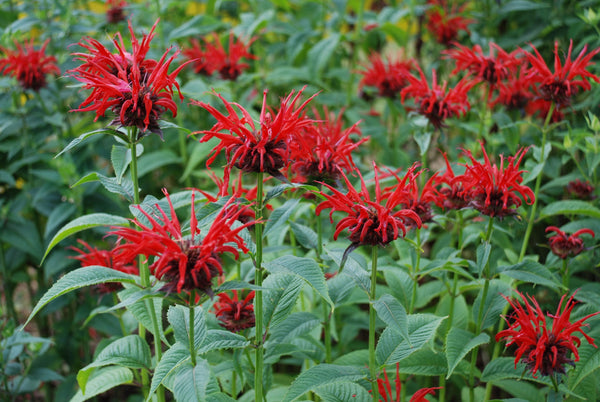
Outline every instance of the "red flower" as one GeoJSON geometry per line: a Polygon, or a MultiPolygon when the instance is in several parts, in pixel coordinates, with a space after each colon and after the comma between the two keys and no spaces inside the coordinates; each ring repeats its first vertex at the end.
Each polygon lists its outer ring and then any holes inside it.
{"type": "Polygon", "coordinates": [[[294,161],[291,168],[296,175],[296,181],[307,182],[321,181],[332,184],[340,179],[340,171],[348,172],[356,168],[351,153],[369,138],[362,138],[355,142],[349,137],[353,134],[360,136],[361,132],[357,123],[348,128],[344,129],[342,119],[342,111],[336,116],[325,107],[323,120],[316,109],[314,113],[317,119],[312,129],[308,130],[300,137],[302,144],[290,144],[292,149],[291,159],[294,161]]]}
{"type": "Polygon", "coordinates": [[[588,234],[594,237],[594,232],[590,229],[581,229],[569,236],[558,228],[554,226],[550,226],[546,228],[545,233],[553,232],[557,233],[549,238],[549,243],[552,253],[562,259],[565,259],[569,256],[575,256],[581,253],[584,248],[584,241],[578,237],[583,234],[588,234]]]}
{"type": "Polygon", "coordinates": [[[226,329],[232,332],[239,332],[245,329],[253,327],[255,324],[255,318],[253,305],[251,303],[256,292],[252,291],[242,300],[238,300],[238,291],[233,289],[233,299],[226,293],[222,293],[218,294],[218,301],[214,304],[215,314],[220,322],[219,324],[226,329]]]}
{"type": "MultiPolygon", "coordinates": [[[[146,129],[162,137],[162,132],[159,126],[159,119],[166,110],[170,110],[174,117],[177,113],[177,107],[173,99],[173,85],[179,90],[179,86],[175,79],[185,63],[169,74],[168,70],[171,63],[178,55],[178,51],[168,58],[169,48],[158,61],[146,58],[158,19],[148,34],[143,37],[141,43],[136,38],[130,22],[129,27],[132,39],[132,53],[126,52],[122,37],[118,32],[112,42],[119,52],[113,55],[99,42],[91,38],[86,38],[78,44],[87,49],[90,53],[75,53],[76,59],[83,61],[82,65],[75,69],[68,71],[74,78],[83,83],[85,89],[92,89],[91,93],[76,111],[96,111],[95,121],[110,108],[118,116],[110,123],[128,127],[137,127],[141,132],[138,138],[144,135],[146,129]]],[[[178,97],[183,100],[181,92],[178,97]]]]}
{"type": "MultiPolygon", "coordinates": [[[[395,394],[395,398],[389,378],[386,371],[384,371],[384,379],[377,378],[377,383],[379,394],[382,399],[378,400],[381,402],[400,402],[402,385],[401,385],[399,369],[399,363],[396,363],[396,377],[394,381],[395,394]]],[[[410,402],[428,402],[425,396],[429,394],[434,395],[436,390],[443,387],[433,387],[431,388],[425,388],[418,391],[411,397],[410,402]]]]}
{"type": "Polygon", "coordinates": [[[375,174],[375,199],[372,200],[367,187],[360,172],[356,170],[361,182],[361,191],[356,191],[344,173],[340,172],[348,188],[347,195],[325,183],[322,184],[332,193],[318,192],[327,199],[317,206],[315,211],[317,216],[325,209],[330,208],[330,220],[333,224],[333,213],[337,211],[347,213],[346,217],[339,221],[333,236],[335,240],[343,230],[348,229],[350,233],[349,239],[352,243],[345,252],[343,259],[353,250],[361,245],[384,246],[399,237],[400,231],[404,237],[408,226],[421,227],[421,221],[417,213],[409,209],[402,209],[394,210],[401,204],[405,197],[406,188],[404,183],[400,181],[392,188],[381,191],[379,177],[379,170],[373,162],[375,174]]]}
{"type": "Polygon", "coordinates": [[[463,184],[470,202],[470,206],[491,217],[497,217],[501,219],[506,216],[516,214],[516,210],[522,203],[522,197],[528,205],[534,202],[534,192],[528,187],[520,184],[523,180],[522,175],[523,171],[519,170],[519,166],[528,148],[522,148],[513,156],[506,158],[500,155],[500,166],[491,163],[482,142],[481,146],[484,157],[483,164],[474,159],[470,151],[464,151],[466,156],[470,159],[472,164],[465,165],[466,169],[463,179],[463,184]]]}
{"type": "Polygon", "coordinates": [[[288,165],[290,153],[289,142],[299,142],[299,136],[314,122],[303,115],[302,110],[316,95],[312,96],[297,108],[295,106],[303,91],[302,89],[293,97],[293,91],[281,101],[280,109],[275,113],[267,110],[266,99],[267,93],[265,89],[258,130],[249,113],[240,104],[227,102],[220,94],[214,94],[222,100],[228,113],[226,116],[209,104],[197,101],[191,102],[206,109],[217,119],[217,123],[209,130],[196,132],[204,135],[199,142],[205,142],[215,137],[221,140],[206,163],[208,168],[213,162],[221,150],[226,149],[228,164],[225,168],[225,179],[227,182],[232,165],[246,172],[265,172],[281,179],[285,178],[279,170],[288,165]],[[241,119],[233,106],[237,107],[242,113],[241,119]]]}
{"type": "Polygon", "coordinates": [[[569,182],[566,188],[567,192],[572,196],[584,200],[591,200],[597,198],[594,194],[594,188],[588,180],[584,182],[577,178],[576,180],[569,182]]]}
{"type": "Polygon", "coordinates": [[[204,37],[205,48],[203,49],[200,44],[196,39],[191,39],[192,47],[183,51],[184,53],[194,64],[194,72],[210,76],[216,71],[218,71],[222,79],[230,80],[234,81],[243,71],[250,66],[246,63],[241,62],[241,59],[256,59],[256,56],[249,52],[249,47],[257,38],[252,38],[246,43],[235,39],[233,33],[229,34],[228,51],[223,46],[216,32],[211,35],[212,41],[204,37]]]}
{"type": "Polygon", "coordinates": [[[504,81],[499,82],[498,88],[499,92],[498,96],[491,104],[492,107],[500,103],[510,110],[518,110],[522,111],[529,104],[535,94],[531,91],[532,83],[528,77],[529,71],[525,65],[521,65],[518,69],[509,70],[509,74],[504,81]]]}
{"type": "Polygon", "coordinates": [[[238,232],[252,223],[248,223],[232,228],[242,210],[230,214],[229,206],[234,200],[230,199],[217,216],[209,230],[200,241],[197,237],[200,233],[194,207],[194,193],[192,193],[191,206],[190,236],[184,236],[168,192],[163,189],[170,208],[170,218],[157,203],[155,207],[158,213],[151,215],[138,206],[137,207],[151,225],[147,226],[136,218],[131,222],[141,230],[133,228],[117,228],[109,233],[118,236],[124,241],[115,250],[131,256],[142,255],[156,257],[149,269],[156,278],[167,283],[162,289],[170,293],[175,291],[179,293],[196,289],[203,291],[211,296],[212,279],[222,274],[221,255],[227,252],[232,253],[237,260],[240,249],[245,254],[248,250],[238,232]]]}
{"type": "Polygon", "coordinates": [[[442,129],[444,120],[448,118],[463,115],[471,108],[467,98],[468,91],[475,85],[475,81],[467,81],[466,77],[461,80],[454,88],[447,89],[447,81],[443,82],[442,86],[439,86],[437,82],[436,70],[432,69],[432,83],[431,88],[421,69],[418,68],[420,79],[410,75],[408,77],[410,84],[401,91],[401,99],[403,104],[407,96],[413,98],[418,106],[418,113],[428,118],[429,122],[437,129],[442,129]]]}
{"type": "Polygon", "coordinates": [[[125,20],[124,8],[128,5],[126,1],[122,0],[106,0],[106,4],[108,8],[106,12],[106,19],[108,23],[115,24],[121,21],[125,20]]]}
{"type": "Polygon", "coordinates": [[[484,55],[481,47],[477,44],[471,49],[458,43],[453,43],[458,49],[447,50],[443,52],[450,58],[455,60],[456,66],[452,73],[455,74],[460,71],[469,71],[475,79],[488,82],[491,87],[495,87],[503,80],[509,76],[509,72],[520,65],[521,61],[516,58],[516,52],[508,53],[494,43],[489,42],[489,56],[484,55]]]}
{"type": "MultiPolygon", "coordinates": [[[[525,110],[528,115],[532,116],[539,115],[539,119],[545,120],[547,117],[551,106],[551,102],[541,98],[538,98],[531,101],[526,105],[525,110]]],[[[551,117],[550,118],[550,122],[555,123],[562,121],[564,119],[564,115],[561,109],[561,105],[557,104],[556,103],[551,117]]]]}
{"type": "Polygon", "coordinates": [[[53,56],[46,56],[45,51],[50,39],[45,41],[39,50],[35,50],[33,46],[33,38],[28,42],[26,42],[22,45],[15,41],[16,51],[5,48],[0,46],[0,50],[6,55],[0,59],[0,71],[5,75],[10,75],[16,78],[23,89],[31,89],[37,91],[46,86],[46,74],[60,74],[60,70],[56,64],[56,58],[53,56]]]}
{"type": "Polygon", "coordinates": [[[450,210],[457,210],[467,207],[468,203],[465,190],[463,183],[463,175],[456,176],[447,158],[447,155],[444,151],[443,155],[446,165],[446,170],[443,175],[435,176],[434,185],[439,187],[438,191],[440,195],[434,201],[438,207],[450,210]]]}
{"type": "Polygon", "coordinates": [[[585,45],[575,60],[571,60],[571,56],[573,43],[571,39],[566,58],[563,66],[559,56],[558,41],[555,42],[554,56],[554,72],[550,69],[535,47],[531,45],[534,51],[534,55],[528,52],[524,52],[532,66],[531,72],[529,76],[532,82],[539,83],[537,90],[541,97],[547,101],[552,101],[561,106],[569,105],[572,97],[577,93],[579,89],[586,91],[592,89],[588,79],[600,82],[599,77],[587,71],[587,66],[592,65],[591,60],[596,54],[600,52],[600,48],[595,49],[586,55],[587,45],[585,45]]]}
{"type": "Polygon", "coordinates": [[[364,86],[377,87],[379,96],[391,98],[396,98],[400,92],[408,83],[408,78],[411,70],[415,68],[416,64],[414,60],[401,61],[401,60],[394,61],[388,58],[385,62],[380,53],[372,53],[369,57],[370,66],[365,66],[367,70],[359,71],[363,76],[359,84],[359,92],[364,86]]]}
{"type": "MultiPolygon", "coordinates": [[[[135,275],[140,275],[136,263],[135,257],[125,255],[114,250],[98,250],[79,238],[77,241],[88,251],[86,251],[73,247],[69,248],[79,253],[79,255],[71,257],[80,261],[82,267],[93,266],[104,266],[125,273],[135,275]]],[[[100,293],[110,293],[118,290],[122,288],[121,283],[104,283],[96,286],[100,293]]]]}
{"type": "Polygon", "coordinates": [[[503,295],[514,309],[513,315],[504,318],[509,326],[506,330],[500,331],[496,336],[496,342],[504,338],[508,346],[513,344],[517,346],[515,354],[515,368],[519,360],[526,364],[534,377],[538,371],[544,376],[551,376],[555,373],[566,374],[566,364],[572,365],[579,360],[578,349],[582,341],[573,333],[580,332],[590,344],[596,347],[593,339],[583,332],[582,327],[588,325],[583,322],[600,313],[598,312],[588,315],[574,323],[570,323],[570,315],[575,304],[572,295],[567,301],[563,310],[562,306],[566,295],[562,296],[555,315],[547,314],[552,320],[551,332],[548,329],[546,319],[536,299],[528,295],[531,305],[521,293],[517,291],[524,305],[503,295]],[[574,360],[569,357],[572,351],[574,360]]]}
{"type": "Polygon", "coordinates": [[[451,10],[445,0],[429,0],[428,2],[432,7],[427,10],[425,15],[426,21],[426,26],[429,31],[435,37],[437,42],[442,44],[448,47],[452,42],[456,40],[460,31],[470,32],[467,26],[475,21],[467,18],[460,15],[464,10],[467,4],[458,7],[454,3],[451,10]]]}

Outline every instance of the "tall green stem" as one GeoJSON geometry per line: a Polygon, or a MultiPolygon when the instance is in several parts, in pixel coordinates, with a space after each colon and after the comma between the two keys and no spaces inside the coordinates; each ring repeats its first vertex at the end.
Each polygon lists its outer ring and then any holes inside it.
{"type": "MultiPolygon", "coordinates": [[[[262,290],[258,289],[255,292],[255,323],[256,337],[255,342],[256,346],[255,355],[255,376],[254,380],[255,392],[255,402],[263,402],[263,359],[264,355],[263,322],[263,303],[262,290]]],[[[262,238],[263,226],[262,222],[263,204],[263,173],[259,172],[257,176],[257,191],[255,209],[255,218],[257,222],[255,224],[256,249],[255,262],[255,285],[261,288],[263,279],[262,256],[262,238]]]]}
{"type": "Polygon", "coordinates": [[[370,286],[369,321],[369,364],[372,388],[372,396],[374,402],[378,402],[379,398],[377,382],[377,369],[375,349],[376,311],[375,313],[374,304],[376,296],[377,268],[378,248],[373,245],[372,250],[371,284],[370,286]]]}
{"type": "Polygon", "coordinates": [[[542,129],[542,139],[540,161],[542,168],[536,179],[534,190],[534,198],[528,218],[528,223],[522,245],[521,251],[519,257],[519,262],[523,261],[527,248],[529,239],[532,231],[538,204],[539,193],[543,172],[543,168],[547,155],[545,155],[545,148],[550,120],[555,108],[555,104],[553,101],[551,104],[542,129]]]}
{"type": "MultiPolygon", "coordinates": [[[[326,363],[332,363],[332,349],[331,326],[332,316],[329,307],[327,303],[323,302],[322,304],[324,333],[324,338],[326,355],[325,360],[326,363]]],[[[316,219],[317,233],[317,260],[319,264],[323,263],[321,256],[322,254],[322,222],[320,216],[315,215],[316,219]]]]}
{"type": "Polygon", "coordinates": [[[414,266],[411,273],[411,278],[413,281],[413,285],[411,299],[409,309],[409,314],[413,314],[415,306],[417,297],[418,283],[418,273],[420,269],[421,251],[422,253],[421,244],[421,229],[417,227],[416,232],[416,239],[417,247],[416,254],[417,252],[415,268],[414,266]]]}
{"type": "Polygon", "coordinates": [[[569,281],[568,264],[566,259],[563,259],[562,262],[561,277],[562,275],[562,283],[564,288],[563,290],[563,294],[568,294],[569,292],[569,281]]]}
{"type": "Polygon", "coordinates": [[[190,294],[189,307],[188,305],[189,313],[189,348],[192,366],[195,367],[196,365],[196,354],[194,338],[195,337],[194,330],[195,312],[194,299],[195,293],[193,290],[190,294]]]}

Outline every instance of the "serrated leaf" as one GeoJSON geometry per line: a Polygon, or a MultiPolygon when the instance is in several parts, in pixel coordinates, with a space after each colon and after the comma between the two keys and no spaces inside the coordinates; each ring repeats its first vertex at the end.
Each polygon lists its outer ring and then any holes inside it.
{"type": "Polygon", "coordinates": [[[271,289],[263,291],[263,305],[265,327],[268,328],[281,322],[289,315],[296,302],[304,283],[302,279],[295,275],[282,273],[283,274],[271,274],[263,281],[263,286],[271,289]]]}
{"type": "Polygon", "coordinates": [[[579,356],[579,360],[572,372],[569,373],[569,379],[570,389],[574,389],[589,375],[600,368],[600,349],[596,348],[589,344],[585,343],[578,350],[579,356]]]}
{"type": "Polygon", "coordinates": [[[304,247],[308,249],[317,249],[318,236],[316,232],[311,229],[310,227],[291,221],[290,224],[292,230],[298,242],[304,247]]]}
{"type": "MultiPolygon", "coordinates": [[[[167,313],[167,317],[169,322],[173,328],[176,341],[183,344],[188,344],[190,337],[190,307],[186,307],[179,305],[174,306],[170,306],[167,313]]],[[[200,347],[206,336],[207,332],[205,313],[201,306],[194,307],[194,347],[196,348],[200,347]]]]}
{"type": "Polygon", "coordinates": [[[373,306],[376,311],[378,316],[393,330],[397,331],[404,340],[410,344],[408,329],[408,316],[405,309],[399,301],[389,294],[384,294],[378,300],[373,303],[373,306]]]}
{"type": "Polygon", "coordinates": [[[92,172],[82,177],[77,181],[69,186],[71,187],[69,188],[74,188],[82,184],[88,183],[90,182],[99,181],[98,173],[96,172],[92,172]]]}
{"type": "Polygon", "coordinates": [[[184,171],[179,181],[184,182],[192,173],[196,171],[199,164],[204,161],[217,144],[218,144],[219,140],[215,138],[205,142],[197,142],[188,158],[184,171]]]}
{"type": "Polygon", "coordinates": [[[87,381],[94,368],[111,365],[126,367],[136,369],[149,369],[151,365],[151,353],[148,344],[138,335],[129,335],[114,341],[104,348],[98,355],[93,362],[80,370],[77,376],[78,384],[85,395],[87,381]]]}
{"type": "Polygon", "coordinates": [[[123,384],[133,383],[133,374],[130,369],[123,367],[107,367],[96,371],[87,383],[85,395],[80,389],[71,399],[70,402],[82,402],[113,388],[123,384]]]}
{"type": "Polygon", "coordinates": [[[282,401],[285,402],[291,402],[297,399],[306,393],[321,386],[329,385],[342,382],[355,381],[365,377],[367,374],[364,369],[358,367],[348,366],[342,366],[330,364],[319,364],[300,374],[292,384],[282,401]]]}
{"type": "Polygon", "coordinates": [[[412,314],[408,316],[408,328],[410,344],[396,331],[386,328],[383,332],[378,342],[376,349],[377,358],[380,365],[390,365],[401,361],[423,347],[430,340],[434,337],[437,329],[441,323],[446,317],[439,317],[428,314],[412,314]]]}
{"type": "Polygon", "coordinates": [[[290,199],[285,202],[282,206],[274,210],[271,214],[264,228],[263,237],[264,239],[270,233],[275,231],[286,224],[287,221],[296,208],[300,201],[299,199],[290,199]]]}
{"type": "Polygon", "coordinates": [[[290,273],[298,276],[305,280],[326,302],[330,304],[333,310],[334,305],[329,296],[327,287],[323,273],[317,262],[312,259],[308,258],[297,257],[292,255],[287,255],[264,264],[265,268],[271,273],[290,273]]]}
{"type": "Polygon", "coordinates": [[[281,343],[286,343],[303,334],[307,333],[321,324],[321,320],[310,312],[294,312],[279,324],[272,328],[270,342],[281,343]]]}
{"type": "Polygon", "coordinates": [[[120,180],[116,178],[112,177],[108,177],[101,174],[97,173],[97,177],[99,181],[106,190],[112,193],[120,195],[124,197],[129,201],[133,202],[134,187],[132,181],[128,178],[120,180]]]}
{"type": "Polygon", "coordinates": [[[196,366],[192,366],[191,362],[188,362],[179,369],[175,378],[173,389],[175,400],[183,402],[206,401],[206,390],[211,377],[210,367],[207,361],[203,359],[199,359],[196,363],[196,366]]]}
{"type": "Polygon", "coordinates": [[[23,326],[26,326],[35,315],[46,305],[60,296],[80,288],[93,285],[110,282],[135,283],[135,277],[110,268],[95,265],[80,268],[66,274],[57,281],[41,298],[34,308],[23,326]]]}
{"type": "Polygon", "coordinates": [[[345,402],[349,401],[356,402],[365,402],[372,401],[373,398],[369,392],[363,387],[355,382],[345,381],[337,382],[331,384],[326,384],[319,387],[315,388],[314,392],[320,397],[323,402],[345,402]]]}
{"type": "Polygon", "coordinates": [[[294,187],[294,185],[290,183],[281,183],[271,188],[267,193],[263,202],[265,204],[272,199],[279,197],[282,194],[288,189],[294,187]]]}
{"type": "Polygon", "coordinates": [[[447,379],[451,376],[453,372],[463,358],[474,348],[484,343],[488,343],[490,339],[489,335],[482,333],[476,336],[470,332],[459,328],[454,327],[447,333],[445,349],[448,367],[447,379]]]}
{"type": "Polygon", "coordinates": [[[101,213],[95,213],[93,214],[85,215],[75,219],[61,228],[51,240],[42,259],[42,263],[48,254],[59,242],[72,235],[86,229],[101,226],[123,226],[128,224],[129,220],[120,216],[101,213]]]}
{"type": "Polygon", "coordinates": [[[233,333],[229,331],[221,330],[209,330],[200,347],[196,350],[198,354],[200,354],[215,350],[243,348],[249,345],[250,343],[244,336],[233,333]]]}
{"type": "MultiPolygon", "coordinates": [[[[502,296],[510,293],[511,289],[507,283],[497,280],[491,280],[490,283],[484,306],[482,322],[481,328],[484,329],[496,323],[499,319],[503,309],[506,304],[506,300],[502,296]]],[[[479,311],[481,304],[481,300],[483,296],[483,286],[473,304],[473,321],[477,322],[479,311]]]]}
{"type": "Polygon", "coordinates": [[[587,202],[579,200],[560,200],[552,203],[543,208],[540,213],[540,219],[550,216],[557,215],[584,215],[596,218],[600,218],[600,209],[587,202]]]}
{"type": "Polygon", "coordinates": [[[530,283],[542,285],[555,289],[559,289],[562,285],[556,281],[553,274],[544,266],[537,262],[530,260],[522,261],[524,262],[509,266],[502,266],[497,268],[497,272],[508,276],[515,279],[530,283]]]}
{"type": "Polygon", "coordinates": [[[128,142],[128,138],[125,134],[113,129],[107,128],[100,129],[85,133],[76,138],[69,143],[62,151],[58,153],[55,157],[56,158],[62,154],[73,148],[81,143],[81,142],[90,137],[97,134],[108,134],[117,137],[121,139],[125,142],[128,142]]]}
{"type": "Polygon", "coordinates": [[[128,148],[122,145],[113,145],[112,148],[110,157],[117,183],[120,184],[122,177],[131,161],[131,153],[128,148]]]}
{"type": "MultiPolygon", "coordinates": [[[[128,305],[128,310],[140,324],[146,328],[150,332],[154,332],[153,326],[155,321],[157,323],[159,335],[162,341],[169,344],[165,336],[162,323],[162,308],[163,298],[157,297],[149,299],[143,298],[128,305]],[[154,311],[154,320],[152,317],[152,308],[154,311]],[[152,303],[153,307],[149,304],[152,303]]],[[[133,296],[137,292],[137,288],[126,288],[119,292],[118,296],[122,302],[133,296]]]]}
{"type": "Polygon", "coordinates": [[[491,243],[482,243],[477,247],[476,254],[477,259],[476,262],[477,268],[479,275],[483,272],[487,263],[488,263],[491,251],[491,243]]]}
{"type": "Polygon", "coordinates": [[[334,33],[318,42],[308,51],[307,58],[307,64],[314,75],[319,76],[320,74],[328,63],[339,43],[341,36],[339,33],[334,33]]]}
{"type": "MultiPolygon", "coordinates": [[[[360,289],[368,295],[370,291],[370,277],[368,272],[350,255],[347,259],[341,274],[349,276],[360,289]]],[[[329,257],[339,266],[341,263],[343,251],[335,250],[330,250],[324,247],[324,250],[329,257]]]]}
{"type": "Polygon", "coordinates": [[[160,361],[159,361],[152,377],[150,391],[146,401],[150,401],[154,393],[163,382],[167,376],[172,374],[175,372],[187,362],[191,360],[190,353],[187,346],[176,341],[163,355],[160,361]]]}
{"type": "Polygon", "coordinates": [[[436,376],[447,374],[447,361],[444,354],[435,352],[429,348],[425,347],[413,353],[402,361],[399,367],[400,373],[413,375],[436,376]]]}
{"type": "Polygon", "coordinates": [[[66,202],[57,206],[48,217],[44,233],[45,238],[57,228],[61,224],[76,212],[77,208],[74,204],[66,202]]]}
{"type": "Polygon", "coordinates": [[[145,154],[141,156],[138,160],[138,179],[153,171],[170,164],[177,164],[181,163],[181,158],[172,151],[167,149],[163,149],[145,154]]]}

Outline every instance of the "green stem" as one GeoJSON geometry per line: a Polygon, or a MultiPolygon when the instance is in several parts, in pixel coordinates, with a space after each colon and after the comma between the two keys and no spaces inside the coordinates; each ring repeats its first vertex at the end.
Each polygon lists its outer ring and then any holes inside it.
{"type": "Polygon", "coordinates": [[[374,304],[376,296],[377,268],[378,248],[373,245],[372,250],[371,284],[370,288],[369,319],[369,364],[372,388],[372,393],[373,401],[378,402],[379,398],[377,382],[377,371],[375,349],[376,313],[374,308],[374,304]]]}
{"type": "Polygon", "coordinates": [[[418,273],[420,269],[421,251],[422,251],[421,246],[421,238],[420,234],[422,229],[416,228],[416,238],[417,248],[416,252],[417,254],[416,259],[416,263],[411,274],[411,278],[413,281],[413,285],[411,299],[409,309],[409,314],[413,314],[415,306],[417,297],[418,283],[418,273]]]}
{"type": "Polygon", "coordinates": [[[569,292],[569,279],[568,264],[566,259],[563,259],[562,262],[562,271],[561,269],[562,283],[564,288],[563,290],[563,294],[568,294],[569,292]]]}
{"type": "Polygon", "coordinates": [[[190,297],[188,309],[189,309],[189,348],[192,366],[195,367],[196,365],[196,355],[194,338],[195,336],[194,332],[195,312],[194,300],[195,296],[195,292],[192,290],[190,293],[190,297]]]}
{"type": "MultiPolygon", "coordinates": [[[[332,346],[331,329],[332,311],[331,313],[328,306],[326,302],[322,302],[324,333],[324,339],[326,355],[325,362],[330,364],[332,361],[332,346]]],[[[322,224],[320,216],[315,216],[316,220],[317,232],[317,260],[320,265],[324,264],[321,257],[322,253],[322,224]]]]}
{"type": "Polygon", "coordinates": [[[550,120],[555,108],[555,104],[553,101],[551,104],[542,129],[542,141],[540,157],[540,161],[542,168],[536,179],[534,190],[534,198],[530,213],[528,217],[528,223],[523,241],[521,250],[518,262],[522,262],[525,256],[529,239],[532,231],[538,204],[539,193],[543,171],[543,166],[545,165],[546,155],[544,155],[549,125],[550,120]]]}
{"type": "MultiPolygon", "coordinates": [[[[359,8],[357,11],[357,16],[354,28],[354,30],[351,44],[352,48],[350,61],[351,59],[350,71],[357,71],[358,52],[359,54],[358,44],[361,34],[363,22],[363,17],[365,5],[365,0],[360,0],[359,8]]],[[[352,99],[354,98],[356,89],[354,84],[355,82],[355,73],[350,76],[349,82],[347,86],[347,103],[352,105],[352,99]]]]}
{"type": "MultiPolygon", "coordinates": [[[[259,289],[255,291],[255,323],[256,337],[255,341],[256,345],[255,356],[255,376],[254,380],[255,392],[255,402],[263,402],[263,385],[262,381],[263,373],[264,342],[263,335],[263,305],[262,290],[259,289]]],[[[263,279],[262,256],[262,238],[263,226],[262,222],[263,204],[263,173],[259,172],[257,176],[257,192],[255,208],[255,218],[257,222],[254,224],[255,230],[256,251],[255,262],[255,285],[261,288],[263,279]]]]}

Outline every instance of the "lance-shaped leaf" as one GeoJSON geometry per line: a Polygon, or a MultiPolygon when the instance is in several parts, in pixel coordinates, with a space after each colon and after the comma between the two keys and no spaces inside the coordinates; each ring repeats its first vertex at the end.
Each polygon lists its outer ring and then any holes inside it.
{"type": "Polygon", "coordinates": [[[405,309],[399,301],[389,294],[385,294],[372,304],[380,319],[381,319],[393,330],[397,331],[400,335],[410,346],[410,342],[408,330],[408,316],[405,309]]]}
{"type": "Polygon", "coordinates": [[[299,398],[304,394],[321,386],[330,386],[337,383],[359,380],[367,375],[365,370],[359,367],[335,365],[331,364],[319,364],[300,374],[292,384],[282,402],[291,402],[299,398]]]}
{"type": "Polygon", "coordinates": [[[446,344],[445,349],[448,366],[448,372],[446,378],[448,379],[460,362],[467,354],[470,351],[474,348],[482,344],[489,342],[489,335],[482,333],[476,336],[470,332],[453,326],[446,337],[446,344]]]}

